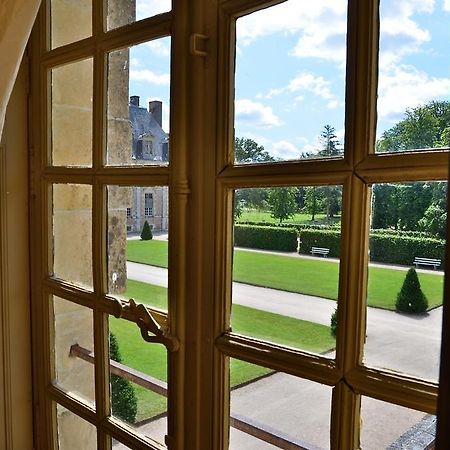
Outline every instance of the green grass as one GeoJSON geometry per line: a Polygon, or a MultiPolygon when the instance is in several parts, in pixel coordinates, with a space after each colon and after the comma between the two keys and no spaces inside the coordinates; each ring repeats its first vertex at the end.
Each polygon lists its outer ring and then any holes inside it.
{"type": "MultiPolygon", "coordinates": [[[[232,329],[236,332],[280,344],[320,353],[330,350],[334,347],[336,341],[331,337],[329,327],[239,305],[233,305],[232,329]]],[[[161,380],[167,381],[166,364],[166,352],[163,346],[156,344],[149,344],[144,342],[137,327],[129,322],[111,318],[110,323],[111,330],[116,336],[118,341],[123,363],[131,367],[161,380]]],[[[163,309],[167,309],[167,290],[164,288],[128,279],[128,288],[124,296],[134,298],[140,302],[163,309]]],[[[156,415],[166,410],[166,399],[140,386],[134,385],[138,399],[138,408],[137,421],[156,415]]],[[[231,362],[230,381],[232,387],[266,374],[272,370],[263,367],[232,359],[231,362]]]]}
{"type": "MultiPolygon", "coordinates": [[[[264,222],[273,223],[277,223],[280,221],[272,217],[270,211],[256,210],[250,210],[244,209],[241,215],[238,220],[241,221],[264,222]]],[[[311,221],[311,214],[297,213],[291,218],[283,221],[283,223],[294,224],[326,224],[326,214],[315,214],[315,222],[311,221]]],[[[340,218],[333,219],[333,223],[340,223],[340,218]]]]}
{"type": "MultiPolygon", "coordinates": [[[[238,250],[234,252],[233,279],[239,282],[312,295],[335,300],[338,293],[339,264],[325,259],[317,260],[256,252],[238,250]]],[[[368,305],[391,310],[395,309],[396,296],[400,289],[406,275],[406,271],[370,266],[369,271],[368,296],[368,305]]],[[[128,241],[128,259],[136,262],[167,267],[167,241],[128,241]]],[[[430,309],[442,304],[443,288],[443,275],[434,273],[418,273],[423,291],[428,299],[430,309]]]]}

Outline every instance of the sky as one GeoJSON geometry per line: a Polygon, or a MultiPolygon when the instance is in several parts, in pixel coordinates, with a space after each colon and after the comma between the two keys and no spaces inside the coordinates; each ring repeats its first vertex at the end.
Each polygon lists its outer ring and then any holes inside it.
{"type": "MultiPolygon", "coordinates": [[[[321,149],[318,137],[326,123],[334,127],[340,143],[344,142],[347,2],[343,0],[289,0],[282,4],[274,6],[238,19],[236,25],[235,136],[253,138],[276,158],[282,160],[298,159],[303,152],[316,152],[321,149]]],[[[402,119],[406,109],[422,105],[432,100],[449,100],[450,88],[450,62],[448,47],[450,40],[450,0],[381,0],[381,27],[377,116],[377,136],[402,119]]],[[[170,38],[165,38],[138,46],[131,51],[130,72],[130,95],[140,95],[142,100],[158,99],[164,101],[163,116],[164,128],[168,132],[169,96],[170,38]]],[[[137,19],[170,10],[170,0],[142,0],[137,2],[137,19]]]]}

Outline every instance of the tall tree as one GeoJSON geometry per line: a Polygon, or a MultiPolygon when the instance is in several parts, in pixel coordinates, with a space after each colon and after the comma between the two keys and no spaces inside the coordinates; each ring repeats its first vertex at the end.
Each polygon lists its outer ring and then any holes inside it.
{"type": "Polygon", "coordinates": [[[376,145],[377,152],[393,152],[446,146],[450,145],[450,101],[432,101],[427,104],[406,110],[404,119],[382,134],[376,145]]]}
{"type": "Polygon", "coordinates": [[[320,139],[322,149],[318,152],[318,156],[338,156],[343,153],[339,147],[340,143],[335,133],[335,128],[328,124],[324,126],[319,139],[320,139]]]}
{"type": "Polygon", "coordinates": [[[324,205],[323,192],[318,187],[314,186],[310,186],[305,189],[304,212],[305,211],[311,214],[311,221],[315,221],[315,217],[317,213],[323,212],[323,203],[324,205]]]}
{"type": "Polygon", "coordinates": [[[279,187],[277,188],[272,188],[268,190],[268,195],[267,202],[268,202],[272,217],[278,219],[280,224],[284,220],[288,219],[294,216],[297,211],[297,204],[296,200],[297,190],[295,187],[279,187]]]}

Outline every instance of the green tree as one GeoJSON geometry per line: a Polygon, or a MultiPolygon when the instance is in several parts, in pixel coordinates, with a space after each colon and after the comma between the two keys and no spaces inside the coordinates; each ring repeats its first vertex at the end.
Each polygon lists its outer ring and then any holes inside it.
{"type": "Polygon", "coordinates": [[[331,316],[330,323],[330,329],[331,335],[335,338],[336,338],[337,330],[338,312],[337,306],[331,316]]]}
{"type": "Polygon", "coordinates": [[[267,162],[274,161],[274,159],[263,147],[253,140],[249,138],[239,137],[235,137],[235,161],[238,163],[250,163],[267,162]]]}
{"type": "Polygon", "coordinates": [[[318,156],[338,156],[342,154],[342,150],[339,148],[340,144],[335,133],[335,128],[328,124],[324,126],[319,139],[320,139],[322,149],[318,152],[318,156]]]}
{"type": "Polygon", "coordinates": [[[323,186],[319,188],[321,192],[325,209],[327,223],[329,223],[331,220],[341,209],[342,190],[341,186],[323,186]]]}
{"type": "Polygon", "coordinates": [[[428,301],[421,289],[420,283],[415,268],[410,268],[406,275],[404,282],[400,291],[397,296],[396,305],[396,310],[401,312],[414,313],[421,313],[426,311],[428,307],[428,301]]]}
{"type": "Polygon", "coordinates": [[[280,224],[284,220],[288,219],[294,216],[297,210],[296,196],[297,192],[296,188],[292,187],[281,187],[275,188],[268,189],[268,195],[267,202],[269,206],[271,213],[271,217],[278,219],[280,224]]]}
{"type": "Polygon", "coordinates": [[[151,240],[153,237],[151,228],[147,220],[145,220],[142,231],[140,236],[141,240],[151,240]]]}
{"type": "MultiPolygon", "coordinates": [[[[137,398],[132,384],[127,380],[115,374],[111,374],[111,406],[113,415],[131,424],[135,422],[137,411],[137,398]]],[[[122,361],[117,340],[114,334],[110,332],[109,337],[109,341],[110,359],[119,363],[123,362],[122,361]]]]}
{"type": "Polygon", "coordinates": [[[304,206],[303,210],[311,214],[311,221],[315,221],[315,217],[317,213],[323,212],[324,199],[323,198],[323,192],[317,186],[311,186],[306,188],[305,189],[304,206]]]}
{"type": "Polygon", "coordinates": [[[393,152],[437,147],[449,145],[450,132],[449,128],[450,120],[450,101],[432,101],[427,104],[406,110],[404,119],[383,133],[381,137],[376,144],[377,151],[382,152],[393,152]]]}
{"type": "Polygon", "coordinates": [[[445,235],[447,218],[447,212],[438,205],[432,202],[425,212],[423,217],[418,221],[418,230],[426,232],[432,234],[442,239],[445,239],[445,235]]]}

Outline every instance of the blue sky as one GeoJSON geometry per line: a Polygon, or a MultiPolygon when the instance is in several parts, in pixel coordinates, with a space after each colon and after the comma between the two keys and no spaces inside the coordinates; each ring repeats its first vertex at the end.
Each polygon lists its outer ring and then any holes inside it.
{"type": "MultiPolygon", "coordinates": [[[[344,0],[291,0],[237,20],[237,29],[235,107],[235,135],[252,138],[262,145],[274,156],[281,159],[297,159],[303,151],[315,152],[319,149],[317,138],[325,124],[333,126],[341,142],[344,138],[345,49],[347,10],[344,0]]],[[[402,119],[405,110],[434,100],[449,100],[450,88],[450,61],[448,47],[450,40],[450,0],[381,0],[381,32],[378,101],[378,135],[402,119]]],[[[168,131],[169,99],[169,59],[170,39],[166,38],[136,47],[131,53],[130,95],[141,95],[141,102],[159,98],[164,102],[164,126],[168,131]]],[[[169,0],[143,0],[137,3],[137,19],[170,9],[169,0]]]]}

